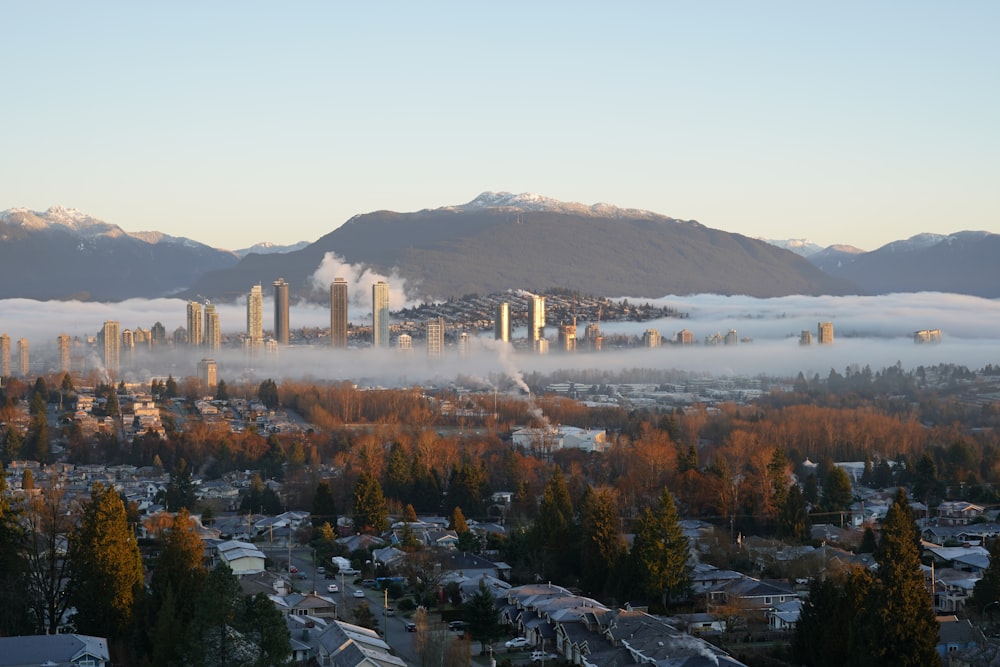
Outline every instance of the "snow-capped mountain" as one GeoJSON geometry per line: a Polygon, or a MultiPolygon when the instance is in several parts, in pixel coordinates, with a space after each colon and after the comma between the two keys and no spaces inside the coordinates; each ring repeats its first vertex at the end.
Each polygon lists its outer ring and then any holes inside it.
{"type": "Polygon", "coordinates": [[[113,301],[134,297],[165,296],[183,289],[207,271],[228,267],[239,261],[233,253],[216,249],[189,239],[174,237],[157,232],[127,233],[118,226],[101,220],[75,209],[56,206],[42,212],[19,208],[0,211],[0,298],[71,299],[113,301]]]}
{"type": "Polygon", "coordinates": [[[306,241],[301,241],[294,244],[288,245],[279,245],[268,242],[261,242],[249,247],[232,251],[237,255],[242,258],[252,253],[263,255],[274,254],[281,254],[296,251],[308,246],[310,242],[306,241]]]}
{"type": "Polygon", "coordinates": [[[789,250],[803,257],[808,257],[823,250],[823,247],[805,239],[794,239],[776,240],[760,238],[757,239],[784,249],[789,250]]]}
{"type": "Polygon", "coordinates": [[[627,217],[639,219],[643,218],[663,220],[674,220],[664,215],[640,209],[621,208],[607,203],[598,203],[591,205],[572,202],[565,202],[533,193],[524,193],[516,194],[504,191],[499,192],[485,191],[466,204],[442,207],[434,210],[474,211],[492,209],[499,209],[514,212],[556,212],[605,218],[627,217]]]}
{"type": "Polygon", "coordinates": [[[828,274],[850,280],[860,287],[863,293],[880,294],[895,292],[938,291],[960,293],[993,298],[1000,297],[1000,264],[995,260],[1000,254],[1000,235],[982,231],[963,231],[947,235],[922,233],[903,240],[892,242],[870,252],[862,252],[854,248],[833,246],[809,257],[809,261],[828,274]]]}

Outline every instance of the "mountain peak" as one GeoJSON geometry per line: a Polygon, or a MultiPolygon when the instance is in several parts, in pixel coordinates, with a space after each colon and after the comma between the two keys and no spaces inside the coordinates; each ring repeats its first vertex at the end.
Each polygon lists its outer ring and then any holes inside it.
{"type": "Polygon", "coordinates": [[[466,204],[442,207],[440,210],[469,211],[492,209],[502,209],[517,212],[533,212],[547,211],[606,218],[643,218],[679,222],[666,216],[646,210],[622,208],[606,203],[598,203],[591,205],[573,202],[566,202],[534,193],[513,193],[505,191],[485,191],[466,204]]]}

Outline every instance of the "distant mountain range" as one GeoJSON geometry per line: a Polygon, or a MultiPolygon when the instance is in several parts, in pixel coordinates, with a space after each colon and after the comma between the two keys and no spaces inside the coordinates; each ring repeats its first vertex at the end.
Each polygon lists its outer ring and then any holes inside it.
{"type": "Polygon", "coordinates": [[[336,253],[345,263],[362,265],[387,276],[391,271],[405,280],[412,297],[445,298],[517,288],[539,291],[557,287],[610,296],[659,297],[668,294],[714,293],[765,296],[851,292],[849,283],[825,275],[800,256],[761,241],[645,211],[600,204],[592,206],[562,202],[535,195],[486,192],[466,204],[406,213],[380,211],[356,216],[304,249],[280,255],[250,255],[233,267],[206,273],[187,293],[226,298],[246,292],[249,285],[284,277],[299,295],[326,298],[322,290],[313,296],[310,278],[327,253],[336,253]]]}
{"type": "Polygon", "coordinates": [[[28,298],[42,300],[62,300],[69,299],[115,301],[136,297],[150,298],[171,295],[188,287],[205,272],[234,266],[240,260],[236,254],[187,239],[173,237],[157,232],[127,233],[117,226],[96,219],[75,209],[53,207],[41,213],[17,208],[0,212],[0,298],[28,298]]]}
{"type": "Polygon", "coordinates": [[[345,264],[405,280],[411,298],[445,298],[517,288],[540,291],[556,287],[605,296],[657,297],[669,294],[717,293],[767,297],[794,294],[879,294],[892,292],[947,291],[994,298],[1000,296],[1000,236],[985,232],[962,232],[948,236],[923,234],[867,252],[848,246],[821,247],[803,239],[763,241],[642,210],[562,202],[537,195],[486,192],[466,204],[406,213],[383,211],[357,215],[316,241],[283,246],[262,243],[236,251],[219,250],[194,241],[153,232],[130,233],[73,209],[54,207],[42,213],[18,208],[0,212],[0,298],[71,299],[108,301],[165,296],[230,300],[244,295],[252,285],[285,278],[299,297],[325,302],[327,291],[311,279],[329,252],[345,264]]]}

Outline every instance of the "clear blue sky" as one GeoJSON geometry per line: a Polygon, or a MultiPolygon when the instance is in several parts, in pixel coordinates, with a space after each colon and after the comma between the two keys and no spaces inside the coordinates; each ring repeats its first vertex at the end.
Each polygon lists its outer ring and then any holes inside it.
{"type": "Polygon", "coordinates": [[[847,243],[868,249],[921,232],[948,233],[965,229],[1000,230],[1000,3],[990,0],[958,2],[572,2],[526,3],[314,2],[11,2],[0,3],[0,208],[71,206],[133,231],[153,229],[232,249],[263,240],[282,243],[317,239],[355,214],[383,208],[404,211],[466,202],[485,190],[533,192],[563,200],[643,208],[758,238],[807,238],[820,244],[847,243]]]}

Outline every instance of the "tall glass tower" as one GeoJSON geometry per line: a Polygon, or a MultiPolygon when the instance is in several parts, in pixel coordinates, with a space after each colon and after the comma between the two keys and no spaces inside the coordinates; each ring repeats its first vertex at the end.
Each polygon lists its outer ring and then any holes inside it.
{"type": "Polygon", "coordinates": [[[330,304],[331,346],[335,348],[347,348],[348,303],[348,286],[345,278],[336,278],[330,288],[330,304]]]}
{"type": "Polygon", "coordinates": [[[275,338],[280,345],[289,345],[289,284],[282,278],[279,279],[273,283],[274,289],[274,332],[275,338]]]}

